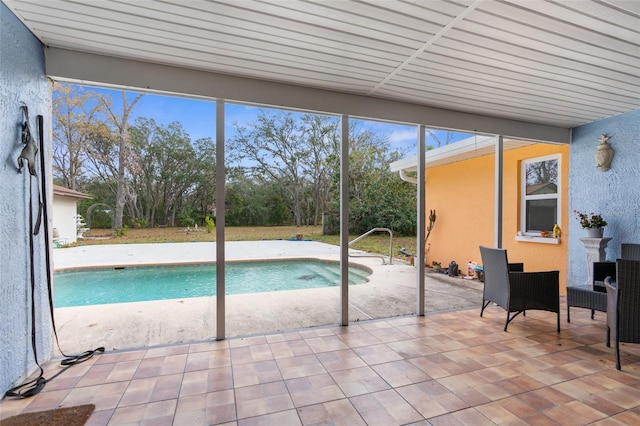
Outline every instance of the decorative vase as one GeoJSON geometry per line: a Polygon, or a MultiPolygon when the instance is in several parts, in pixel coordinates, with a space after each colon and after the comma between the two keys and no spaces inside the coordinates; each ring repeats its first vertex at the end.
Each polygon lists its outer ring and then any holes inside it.
{"type": "Polygon", "coordinates": [[[603,236],[604,228],[600,227],[602,228],[588,228],[586,229],[588,238],[602,238],[603,236]]]}
{"type": "Polygon", "coordinates": [[[602,135],[600,139],[600,143],[597,147],[596,151],[594,154],[594,159],[596,163],[598,171],[608,171],[614,155],[614,151],[612,147],[607,143],[608,137],[602,135]]]}

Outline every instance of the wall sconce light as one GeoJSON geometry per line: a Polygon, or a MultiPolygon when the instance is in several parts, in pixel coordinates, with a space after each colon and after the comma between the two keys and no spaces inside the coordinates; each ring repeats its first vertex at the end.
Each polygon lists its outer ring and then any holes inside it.
{"type": "Polygon", "coordinates": [[[613,159],[614,155],[614,151],[612,147],[607,143],[609,137],[603,134],[600,138],[600,143],[597,148],[594,154],[594,158],[597,165],[597,170],[602,172],[610,170],[610,165],[613,159]]]}

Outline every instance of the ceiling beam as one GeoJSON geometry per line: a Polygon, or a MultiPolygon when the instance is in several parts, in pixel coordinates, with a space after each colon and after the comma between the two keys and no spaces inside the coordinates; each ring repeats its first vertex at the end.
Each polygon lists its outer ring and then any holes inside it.
{"type": "Polygon", "coordinates": [[[570,143],[571,130],[566,128],[443,109],[369,96],[334,91],[191,69],[50,47],[46,51],[46,74],[55,80],[149,92],[210,99],[223,99],[231,103],[236,102],[254,104],[270,107],[293,109],[393,122],[469,132],[500,135],[507,137],[545,142],[570,143]]]}

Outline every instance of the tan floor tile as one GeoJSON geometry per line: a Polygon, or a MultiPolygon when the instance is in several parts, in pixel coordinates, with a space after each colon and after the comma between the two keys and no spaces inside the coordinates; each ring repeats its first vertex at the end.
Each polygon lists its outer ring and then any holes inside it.
{"type": "Polygon", "coordinates": [[[16,415],[25,412],[31,412],[48,410],[62,405],[64,400],[72,393],[75,391],[66,389],[64,390],[45,391],[33,397],[24,399],[15,399],[13,398],[0,401],[0,418],[4,418],[10,415],[16,415]]]}
{"type": "Polygon", "coordinates": [[[182,380],[182,374],[175,374],[177,375],[160,376],[152,378],[133,380],[130,382],[119,404],[119,407],[142,404],[164,400],[174,399],[178,397],[182,380]]]}
{"type": "Polygon", "coordinates": [[[199,394],[209,393],[233,388],[233,375],[231,367],[223,367],[200,371],[186,372],[183,377],[180,393],[180,397],[189,396],[199,394]]]}
{"type": "Polygon", "coordinates": [[[145,359],[157,357],[162,357],[176,355],[185,354],[189,353],[190,345],[187,344],[183,345],[171,346],[152,348],[147,350],[144,356],[145,359]]]}
{"type": "Polygon", "coordinates": [[[613,419],[625,425],[635,425],[640,424],[640,409],[636,408],[635,410],[629,410],[614,416],[613,419]]]}
{"type": "Polygon", "coordinates": [[[477,410],[472,408],[462,410],[429,419],[429,424],[435,426],[464,426],[468,425],[481,426],[487,426],[494,425],[494,423],[477,410]]]}
{"type": "Polygon", "coordinates": [[[134,351],[115,352],[105,353],[101,354],[95,357],[95,364],[106,364],[139,360],[143,359],[148,350],[136,350],[134,351]]]}
{"type": "Polygon", "coordinates": [[[348,397],[365,394],[382,390],[388,389],[391,387],[370,367],[362,367],[353,369],[343,370],[330,373],[331,376],[338,385],[344,394],[348,397]]]}
{"type": "Polygon", "coordinates": [[[381,425],[380,426],[405,424],[423,420],[422,416],[396,392],[393,390],[385,390],[383,391],[352,397],[350,401],[369,426],[381,425]]]}
{"type": "Polygon", "coordinates": [[[581,399],[586,398],[594,394],[600,394],[608,390],[599,386],[594,386],[589,382],[585,382],[582,378],[578,378],[573,380],[562,382],[552,386],[552,388],[570,396],[575,399],[581,399]]]}
{"type": "Polygon", "coordinates": [[[640,389],[629,386],[622,386],[615,389],[604,392],[599,395],[601,397],[616,404],[621,406],[626,409],[631,409],[636,407],[639,405],[640,397],[640,389]]]}
{"type": "Polygon", "coordinates": [[[555,404],[559,405],[569,403],[575,399],[570,396],[565,394],[551,387],[544,387],[530,392],[532,393],[553,402],[555,404]]]}
{"type": "Polygon", "coordinates": [[[395,389],[398,393],[414,407],[421,415],[427,419],[445,414],[448,412],[468,408],[468,404],[464,401],[448,390],[442,385],[433,379],[432,381],[424,382],[395,389]]]}
{"type": "Polygon", "coordinates": [[[269,345],[272,353],[275,359],[282,358],[286,358],[298,356],[308,355],[314,353],[305,341],[301,339],[297,340],[291,340],[287,341],[270,343],[269,345]]]}
{"type": "Polygon", "coordinates": [[[294,405],[284,382],[281,381],[235,389],[237,411],[238,419],[265,415],[294,408],[294,405]]]}
{"type": "Polygon", "coordinates": [[[109,425],[128,425],[132,424],[149,425],[172,425],[177,401],[173,400],[162,401],[128,407],[117,408],[112,415],[109,425]]]}
{"type": "Polygon", "coordinates": [[[104,364],[97,363],[92,366],[78,383],[78,386],[90,386],[109,382],[113,382],[129,380],[133,377],[140,362],[140,360],[136,360],[132,361],[127,361],[104,364]]]}
{"type": "Polygon", "coordinates": [[[250,418],[242,419],[238,420],[238,426],[285,426],[301,426],[302,424],[298,412],[295,410],[288,410],[279,412],[250,418]]]}
{"type": "Polygon", "coordinates": [[[578,376],[561,367],[553,367],[541,371],[529,373],[528,375],[533,378],[543,383],[548,386],[551,386],[563,382],[574,379],[578,376]]]}
{"type": "Polygon", "coordinates": [[[527,417],[535,415],[546,410],[541,409],[537,406],[529,404],[529,400],[518,396],[514,397],[510,397],[502,399],[499,401],[502,408],[506,409],[512,413],[517,417],[521,419],[527,417]]]}
{"type": "Polygon", "coordinates": [[[85,424],[85,426],[103,426],[108,425],[109,421],[113,415],[116,409],[110,409],[108,410],[94,411],[88,420],[85,424]]]}
{"type": "Polygon", "coordinates": [[[348,347],[352,348],[378,344],[382,342],[367,331],[358,331],[360,332],[355,332],[338,334],[338,336],[348,347]]]}
{"type": "Polygon", "coordinates": [[[325,373],[327,372],[323,365],[317,357],[318,356],[312,354],[310,355],[306,355],[287,358],[281,358],[276,360],[278,366],[283,378],[285,379],[289,379],[302,377],[325,373]]]}
{"type": "Polygon", "coordinates": [[[503,380],[516,377],[522,374],[522,373],[512,367],[512,363],[505,365],[500,365],[475,371],[475,375],[476,374],[486,380],[486,382],[493,383],[503,380]]]}
{"type": "Polygon", "coordinates": [[[474,407],[476,410],[491,421],[496,424],[523,424],[518,417],[501,405],[501,401],[495,401],[490,403],[474,407]]]}
{"type": "Polygon", "coordinates": [[[284,333],[270,334],[265,336],[268,343],[275,343],[289,341],[298,340],[302,339],[300,332],[282,332],[284,333]]]}
{"type": "Polygon", "coordinates": [[[437,379],[450,376],[451,372],[444,367],[449,364],[450,360],[440,354],[434,354],[432,355],[409,359],[410,362],[423,371],[431,376],[432,378],[437,379]]]}
{"type": "Polygon", "coordinates": [[[605,414],[579,401],[572,401],[551,409],[544,412],[545,415],[559,423],[569,426],[572,425],[582,425],[591,423],[607,417],[605,414]]]}
{"type": "Polygon", "coordinates": [[[273,355],[268,344],[265,343],[252,346],[244,346],[233,348],[231,350],[231,359],[232,365],[237,365],[270,360],[274,359],[273,355]]]}
{"type": "Polygon", "coordinates": [[[422,343],[419,339],[411,339],[407,340],[403,340],[392,342],[386,344],[391,348],[403,358],[407,359],[412,358],[429,355],[436,353],[436,350],[430,346],[422,343]]]}
{"type": "Polygon", "coordinates": [[[234,391],[230,389],[221,391],[182,397],[178,401],[174,424],[176,425],[194,425],[217,424],[234,421],[236,418],[236,411],[234,391]]]}
{"type": "Polygon", "coordinates": [[[231,339],[229,341],[229,346],[231,349],[235,348],[253,346],[258,346],[263,345],[268,343],[266,337],[267,336],[254,336],[250,337],[231,339]]]}
{"type": "Polygon", "coordinates": [[[287,380],[285,382],[295,406],[299,407],[316,404],[339,399],[345,398],[344,394],[329,374],[321,374],[312,376],[287,380]]]}
{"type": "Polygon", "coordinates": [[[351,348],[343,350],[319,353],[316,355],[328,372],[337,371],[345,369],[362,367],[367,365],[351,348]]]}
{"type": "Polygon", "coordinates": [[[600,412],[604,413],[609,416],[613,416],[622,412],[626,409],[625,408],[614,402],[605,399],[598,395],[592,395],[580,400],[583,403],[587,405],[600,412]]]}
{"type": "Polygon", "coordinates": [[[189,344],[189,353],[212,351],[220,350],[229,349],[229,340],[211,340],[209,341],[197,342],[189,344]]]}
{"type": "Polygon", "coordinates": [[[341,400],[332,401],[314,405],[298,408],[298,412],[304,425],[319,425],[321,424],[339,426],[366,426],[365,422],[352,405],[347,399],[339,399],[341,400]]]}
{"type": "Polygon", "coordinates": [[[399,341],[412,339],[413,337],[393,327],[385,327],[383,328],[367,329],[371,335],[378,339],[380,342],[385,343],[395,342],[399,341]]]}
{"type": "Polygon", "coordinates": [[[233,383],[235,388],[279,381],[283,379],[282,375],[275,360],[266,361],[251,363],[237,365],[233,365],[233,383]]]}
{"type": "Polygon", "coordinates": [[[404,359],[386,344],[375,345],[366,347],[354,348],[354,352],[358,354],[362,360],[369,365],[373,365],[393,361],[398,361],[404,359]]]}
{"type": "Polygon", "coordinates": [[[229,349],[219,349],[217,350],[197,352],[190,353],[187,357],[186,363],[184,371],[188,371],[205,370],[214,368],[230,366],[231,364],[231,353],[229,349]]]}
{"type": "Polygon", "coordinates": [[[324,336],[308,338],[304,338],[306,342],[314,353],[318,353],[334,351],[348,349],[348,346],[337,336],[333,334],[329,336],[324,336]]]}
{"type": "Polygon", "coordinates": [[[371,366],[383,379],[393,387],[397,387],[431,380],[431,377],[413,364],[406,360],[399,360],[371,366]]]}
{"type": "Polygon", "coordinates": [[[304,339],[314,338],[318,337],[329,336],[335,336],[335,333],[329,328],[316,328],[312,329],[308,329],[302,330],[299,332],[301,337],[304,339]]]}
{"type": "Polygon", "coordinates": [[[175,374],[184,372],[187,358],[187,353],[183,354],[180,354],[147,358],[143,359],[140,363],[133,377],[135,379],[151,377],[155,376],[175,374]]]}
{"type": "Polygon", "coordinates": [[[73,389],[64,400],[64,405],[69,406],[88,404],[95,404],[97,410],[104,410],[116,408],[121,400],[130,382],[119,382],[117,383],[111,383],[102,385],[98,385],[73,389]]]}

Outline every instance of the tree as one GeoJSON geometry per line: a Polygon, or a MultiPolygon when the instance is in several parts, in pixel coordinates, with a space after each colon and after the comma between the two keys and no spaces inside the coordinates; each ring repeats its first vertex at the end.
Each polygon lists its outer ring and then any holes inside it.
{"type": "Polygon", "coordinates": [[[53,130],[53,139],[52,143],[53,153],[53,172],[55,176],[61,179],[64,186],[73,190],[78,190],[79,181],[85,174],[85,167],[87,148],[93,139],[101,133],[105,128],[101,119],[104,115],[104,108],[97,93],[81,89],[77,86],[54,83],[52,112],[53,130]]]}
{"type": "Polygon", "coordinates": [[[324,116],[307,114],[302,117],[302,121],[305,129],[305,136],[309,146],[308,150],[309,154],[308,160],[305,164],[305,173],[311,182],[314,203],[313,221],[313,225],[318,225],[321,213],[327,208],[329,200],[329,190],[331,182],[331,168],[328,160],[339,152],[340,141],[338,134],[339,121],[336,119],[330,119],[324,116]]]}
{"type": "Polygon", "coordinates": [[[287,198],[297,227],[303,223],[304,206],[308,204],[309,196],[314,200],[314,224],[318,222],[319,211],[326,200],[326,192],[329,182],[326,172],[326,157],[337,148],[337,120],[322,116],[306,114],[301,116],[288,112],[269,113],[263,110],[259,114],[257,119],[247,128],[235,125],[237,135],[229,141],[230,158],[245,167],[249,175],[256,181],[260,179],[268,181],[282,189],[287,198]]]}
{"type": "Polygon", "coordinates": [[[110,124],[116,131],[115,141],[117,145],[117,173],[115,177],[117,182],[116,189],[116,201],[114,221],[114,230],[120,230],[123,226],[123,212],[127,195],[127,163],[130,159],[130,144],[128,130],[128,122],[131,112],[138,101],[142,98],[143,94],[138,94],[129,104],[126,91],[121,91],[122,103],[122,114],[118,115],[112,108],[112,104],[108,98],[104,96],[100,97],[107,111],[107,117],[110,124]]]}
{"type": "Polygon", "coordinates": [[[193,143],[178,121],[165,126],[157,125],[153,119],[139,118],[130,130],[131,137],[132,159],[138,172],[131,176],[131,187],[135,189],[136,210],[144,212],[145,223],[153,224],[157,221],[157,215],[162,214],[162,223],[174,225],[177,212],[181,211],[195,221],[195,216],[201,216],[202,220],[207,213],[206,207],[214,202],[215,176],[215,146],[211,138],[202,138],[193,143]],[[198,201],[199,209],[195,208],[196,195],[203,198],[198,201]]]}
{"type": "MultiPolygon", "coordinates": [[[[401,158],[405,153],[390,150],[388,138],[374,133],[368,130],[362,130],[357,126],[351,126],[349,140],[349,232],[353,234],[361,234],[378,227],[387,227],[401,235],[415,235],[416,229],[415,219],[416,215],[416,187],[401,180],[398,175],[389,171],[389,164],[401,158]]],[[[339,197],[339,163],[336,158],[333,163],[333,171],[332,201],[333,211],[339,211],[340,202],[339,197]]],[[[338,217],[333,216],[328,218],[328,232],[337,232],[338,217]]]]}
{"type": "Polygon", "coordinates": [[[105,110],[106,117],[104,122],[100,124],[93,136],[89,148],[89,158],[92,168],[92,172],[109,185],[115,196],[115,209],[113,223],[114,234],[123,227],[123,217],[125,204],[127,200],[135,197],[131,190],[128,177],[131,170],[136,164],[131,154],[128,122],[131,112],[143,95],[138,93],[129,104],[126,91],[122,91],[122,114],[118,114],[113,107],[111,99],[108,95],[100,95],[100,100],[105,110]]]}

